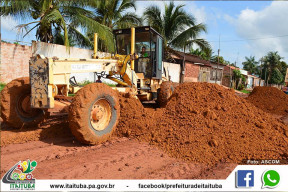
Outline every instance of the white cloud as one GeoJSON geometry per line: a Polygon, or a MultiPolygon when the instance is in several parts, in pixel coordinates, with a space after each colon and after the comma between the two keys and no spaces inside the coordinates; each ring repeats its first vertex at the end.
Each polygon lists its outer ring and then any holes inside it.
{"type": "MultiPolygon", "coordinates": [[[[183,8],[186,12],[192,15],[196,18],[198,24],[202,22],[205,23],[207,19],[206,13],[205,11],[205,7],[197,7],[197,6],[194,2],[188,1],[174,1],[175,6],[180,5],[185,5],[183,8]]],[[[144,12],[146,8],[152,5],[154,5],[160,7],[162,13],[163,13],[165,8],[165,4],[167,4],[171,1],[136,1],[136,8],[137,6],[136,14],[142,17],[144,12]]]]}
{"type": "Polygon", "coordinates": [[[249,9],[242,10],[240,14],[237,18],[233,18],[227,15],[223,18],[227,21],[231,23],[235,26],[236,31],[239,35],[241,37],[245,39],[262,38],[266,39],[262,39],[253,41],[247,41],[250,50],[252,55],[256,55],[256,57],[260,57],[265,55],[269,51],[279,51],[280,55],[285,57],[287,62],[288,56],[288,37],[278,38],[266,38],[269,37],[288,35],[288,22],[287,18],[288,2],[282,1],[273,1],[270,5],[261,10],[257,11],[249,9]]]}
{"type": "Polygon", "coordinates": [[[2,28],[9,31],[16,31],[16,28],[15,28],[18,24],[18,23],[13,17],[9,16],[1,16],[1,28],[2,28]]]}

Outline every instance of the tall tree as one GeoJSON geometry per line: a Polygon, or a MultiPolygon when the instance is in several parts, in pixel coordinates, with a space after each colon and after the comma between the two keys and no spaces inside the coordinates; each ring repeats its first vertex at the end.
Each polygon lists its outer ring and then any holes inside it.
{"type": "Polygon", "coordinates": [[[134,13],[132,12],[127,11],[132,8],[135,12],[136,10],[135,0],[108,0],[110,1],[104,0],[92,0],[90,4],[90,5],[94,10],[96,16],[94,19],[98,22],[112,29],[124,28],[128,28],[141,25],[142,21],[142,19],[134,13]]]}
{"type": "MultiPolygon", "coordinates": [[[[227,65],[228,64],[230,64],[230,62],[225,60],[223,57],[224,56],[219,56],[219,63],[227,65]]],[[[213,55],[210,60],[211,61],[217,63],[218,63],[218,55],[213,55]]]]}
{"type": "MultiPolygon", "coordinates": [[[[110,1],[104,0],[93,0],[89,1],[89,6],[93,11],[96,15],[92,18],[99,23],[108,27],[112,30],[115,29],[124,28],[128,28],[138,26],[142,24],[142,19],[134,13],[133,12],[129,12],[129,9],[133,8],[136,12],[136,9],[135,0],[108,0],[110,1]]],[[[99,44],[99,49],[105,52],[107,48],[104,41],[100,39],[99,38],[98,46],[99,44]]],[[[86,34],[88,35],[91,40],[92,42],[93,40],[93,31],[91,31],[86,34]]]]}
{"type": "Polygon", "coordinates": [[[206,24],[200,23],[196,23],[196,19],[191,15],[189,14],[183,9],[184,5],[180,5],[176,6],[173,1],[168,4],[165,4],[165,8],[162,14],[160,7],[156,6],[150,6],[145,9],[144,13],[144,17],[149,25],[159,32],[164,38],[165,46],[182,49],[183,47],[195,45],[199,46],[200,49],[204,50],[210,48],[210,44],[204,39],[199,38],[201,32],[207,32],[206,24]]]}
{"type": "Polygon", "coordinates": [[[251,56],[249,57],[245,57],[245,60],[247,60],[242,63],[243,65],[243,69],[251,73],[252,74],[257,74],[258,70],[258,67],[257,66],[259,62],[255,60],[255,56],[251,56]]]}
{"type": "Polygon", "coordinates": [[[281,60],[283,59],[279,54],[277,51],[275,52],[268,52],[266,56],[263,57],[262,62],[262,77],[260,78],[268,80],[268,83],[275,84],[279,84],[279,80],[282,79],[282,83],[284,79],[283,76],[279,70],[280,69],[281,71],[281,60]],[[272,77],[273,74],[273,79],[272,77]]]}
{"type": "Polygon", "coordinates": [[[190,54],[196,55],[205,60],[209,60],[208,61],[211,59],[212,55],[212,49],[208,48],[205,50],[205,51],[198,48],[196,49],[191,48],[190,50],[190,54]]]}
{"type": "Polygon", "coordinates": [[[69,37],[80,46],[87,46],[91,45],[90,40],[80,31],[91,31],[99,33],[99,38],[103,40],[109,48],[113,47],[113,37],[109,28],[98,22],[92,19],[94,16],[93,12],[85,8],[90,1],[86,0],[80,1],[72,0],[68,1],[54,0],[26,0],[28,1],[3,0],[1,6],[1,16],[11,15],[19,19],[35,20],[25,24],[18,25],[19,30],[25,31],[24,36],[29,33],[34,29],[36,29],[36,38],[43,42],[53,43],[58,38],[54,37],[63,35],[64,45],[69,46],[69,37]]]}

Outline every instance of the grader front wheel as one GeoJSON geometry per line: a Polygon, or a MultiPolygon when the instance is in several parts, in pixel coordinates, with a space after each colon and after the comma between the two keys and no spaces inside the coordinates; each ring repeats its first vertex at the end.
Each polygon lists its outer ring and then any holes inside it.
{"type": "Polygon", "coordinates": [[[69,108],[69,125],[72,132],[75,137],[81,142],[87,144],[97,144],[107,140],[110,138],[117,125],[120,114],[120,108],[117,93],[113,89],[106,85],[101,83],[93,83],[95,84],[90,84],[79,90],[76,94],[69,108]]]}
{"type": "Polygon", "coordinates": [[[29,83],[29,77],[23,77],[14,80],[7,84],[1,92],[1,117],[3,121],[16,128],[20,128],[24,126],[33,126],[37,125],[44,120],[44,111],[40,109],[35,109],[31,108],[30,103],[31,87],[29,83]]]}

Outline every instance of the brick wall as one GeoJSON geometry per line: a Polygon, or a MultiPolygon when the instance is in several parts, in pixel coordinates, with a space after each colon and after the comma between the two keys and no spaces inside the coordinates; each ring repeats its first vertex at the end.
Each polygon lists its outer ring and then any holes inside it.
{"type": "Polygon", "coordinates": [[[185,71],[184,82],[196,82],[198,81],[199,71],[199,66],[192,63],[186,61],[185,66],[185,71]]]}
{"type": "Polygon", "coordinates": [[[32,50],[31,46],[22,45],[18,45],[14,44],[1,42],[1,56],[0,77],[0,82],[2,82],[7,83],[16,78],[29,76],[29,62],[30,58],[32,55],[32,50]]]}
{"type": "Polygon", "coordinates": [[[222,85],[227,86],[225,87],[230,87],[230,78],[232,78],[233,71],[232,67],[230,70],[230,67],[226,66],[225,66],[223,70],[222,85]]]}

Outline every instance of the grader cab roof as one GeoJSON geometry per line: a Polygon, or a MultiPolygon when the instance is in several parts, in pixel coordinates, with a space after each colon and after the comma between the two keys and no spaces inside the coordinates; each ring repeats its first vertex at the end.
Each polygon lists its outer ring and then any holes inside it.
{"type": "MultiPolygon", "coordinates": [[[[150,31],[152,33],[156,34],[162,38],[163,39],[162,35],[160,34],[154,29],[150,26],[142,26],[140,27],[135,27],[135,33],[147,32],[150,31]]],[[[113,30],[113,34],[115,35],[120,34],[130,34],[131,32],[131,28],[127,28],[125,29],[121,29],[113,30]]]]}

